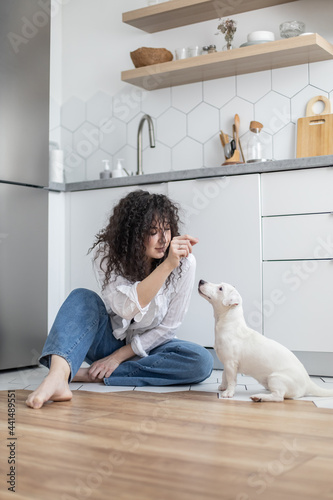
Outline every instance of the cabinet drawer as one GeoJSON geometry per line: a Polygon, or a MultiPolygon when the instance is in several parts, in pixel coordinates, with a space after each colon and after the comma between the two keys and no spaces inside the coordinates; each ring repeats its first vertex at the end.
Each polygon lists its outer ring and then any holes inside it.
{"type": "Polygon", "coordinates": [[[333,352],[333,336],[332,332],[333,318],[332,300],[333,292],[333,261],[306,261],[296,262],[284,261],[282,262],[264,262],[263,267],[263,323],[264,335],[281,343],[291,350],[298,351],[333,352]]]}
{"type": "Polygon", "coordinates": [[[281,215],[310,213],[329,212],[333,211],[333,167],[325,167],[313,169],[292,171],[286,172],[267,173],[261,175],[262,195],[262,215],[281,215]]]}
{"type": "Polygon", "coordinates": [[[333,213],[327,214],[273,217],[262,218],[263,228],[263,260],[320,259],[333,258],[333,213]]]}

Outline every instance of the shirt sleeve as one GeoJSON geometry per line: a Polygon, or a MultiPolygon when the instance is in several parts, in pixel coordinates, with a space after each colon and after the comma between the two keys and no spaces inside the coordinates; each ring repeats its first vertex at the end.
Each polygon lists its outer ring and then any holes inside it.
{"type": "Polygon", "coordinates": [[[138,323],[142,319],[149,309],[149,304],[143,308],[139,302],[137,292],[137,286],[139,282],[132,283],[120,276],[111,275],[110,281],[103,290],[102,288],[105,275],[104,262],[102,265],[102,270],[100,265],[102,258],[102,253],[94,260],[94,269],[97,280],[102,290],[101,294],[108,313],[112,312],[124,319],[129,321],[133,319],[138,323]]]}
{"type": "Polygon", "coordinates": [[[170,340],[175,337],[177,328],[181,325],[189,306],[195,277],[196,263],[194,255],[190,254],[187,258],[183,260],[183,266],[182,271],[177,283],[169,305],[167,313],[161,323],[153,329],[139,335],[135,335],[132,339],[131,344],[133,351],[139,356],[144,357],[148,355],[149,351],[170,340]]]}

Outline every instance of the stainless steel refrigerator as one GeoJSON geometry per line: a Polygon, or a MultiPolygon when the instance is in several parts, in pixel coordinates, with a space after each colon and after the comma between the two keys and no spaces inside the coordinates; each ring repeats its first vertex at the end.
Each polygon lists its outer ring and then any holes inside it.
{"type": "Polygon", "coordinates": [[[0,370],[36,365],[38,358],[47,335],[47,263],[48,241],[48,153],[49,131],[49,72],[50,50],[50,4],[48,0],[0,0],[0,370]]]}

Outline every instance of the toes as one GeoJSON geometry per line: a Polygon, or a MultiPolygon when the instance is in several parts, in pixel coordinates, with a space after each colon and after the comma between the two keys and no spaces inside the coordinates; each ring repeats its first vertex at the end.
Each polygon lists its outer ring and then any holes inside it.
{"type": "Polygon", "coordinates": [[[29,395],[26,401],[26,405],[31,408],[36,409],[40,408],[48,401],[54,401],[59,402],[64,401],[68,401],[72,399],[72,393],[66,383],[62,382],[58,384],[53,384],[46,380],[42,383],[38,389],[29,395]]]}
{"type": "Polygon", "coordinates": [[[26,401],[26,405],[34,409],[38,409],[42,407],[43,403],[43,402],[40,398],[36,397],[31,397],[33,398],[28,398],[26,401]]]}

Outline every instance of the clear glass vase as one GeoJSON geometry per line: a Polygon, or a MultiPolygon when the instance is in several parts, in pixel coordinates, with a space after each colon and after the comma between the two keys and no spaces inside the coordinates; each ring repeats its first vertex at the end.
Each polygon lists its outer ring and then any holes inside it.
{"type": "Polygon", "coordinates": [[[226,35],[225,36],[225,41],[227,42],[225,46],[221,49],[224,51],[232,50],[233,48],[232,41],[233,43],[233,35],[229,34],[228,34],[226,35]]]}

